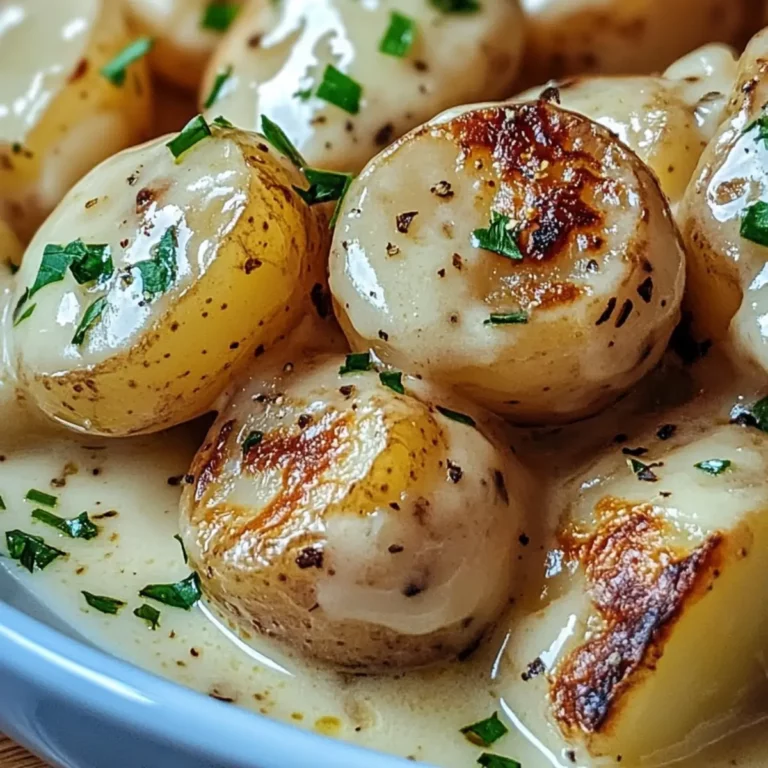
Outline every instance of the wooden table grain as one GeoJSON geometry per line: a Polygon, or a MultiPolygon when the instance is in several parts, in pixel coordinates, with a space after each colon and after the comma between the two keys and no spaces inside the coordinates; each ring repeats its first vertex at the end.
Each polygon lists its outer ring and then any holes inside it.
{"type": "Polygon", "coordinates": [[[45,764],[22,748],[0,734],[0,768],[46,768],[45,764]]]}

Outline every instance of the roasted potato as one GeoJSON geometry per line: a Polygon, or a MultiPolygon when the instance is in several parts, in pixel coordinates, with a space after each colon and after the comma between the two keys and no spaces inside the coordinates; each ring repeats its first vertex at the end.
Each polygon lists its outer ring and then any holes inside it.
{"type": "MultiPolygon", "coordinates": [[[[169,82],[189,90],[197,90],[208,60],[220,41],[243,0],[230,0],[218,3],[214,0],[122,0],[130,25],[137,33],[151,36],[156,41],[149,58],[152,70],[169,82]]],[[[259,4],[267,0],[255,0],[259,4]]]]}
{"type": "MultiPolygon", "coordinates": [[[[662,76],[590,76],[566,78],[547,87],[556,87],[559,104],[567,109],[584,115],[610,129],[653,170],[673,208],[679,203],[703,151],[719,126],[736,77],[737,61],[734,51],[726,45],[707,45],[675,62],[662,76]]],[[[546,87],[540,86],[522,94],[514,100],[535,99],[546,87]]]]}
{"type": "Polygon", "coordinates": [[[381,0],[375,3],[362,3],[351,0],[287,0],[281,3],[254,2],[245,8],[212,59],[200,93],[201,109],[210,107],[210,116],[222,114],[241,127],[259,129],[262,114],[280,124],[311,166],[357,172],[379,150],[406,131],[456,103],[504,97],[510,93],[522,53],[523,19],[516,0],[483,3],[476,13],[448,13],[427,2],[414,3],[409,0],[381,0]],[[397,11],[411,20],[412,46],[395,34],[395,44],[403,44],[404,56],[382,54],[380,46],[397,11]],[[345,73],[338,94],[322,98],[328,64],[345,73]]]}
{"type": "Polygon", "coordinates": [[[0,217],[6,220],[25,243],[73,184],[94,166],[117,151],[148,138],[152,115],[150,90],[145,61],[137,59],[126,68],[123,85],[114,84],[100,71],[132,42],[119,7],[111,0],[19,0],[1,10],[4,23],[0,24],[0,217]]]}
{"type": "Polygon", "coordinates": [[[354,349],[373,348],[383,361],[459,388],[463,395],[521,423],[562,422],[590,414],[609,404],[658,362],[678,318],[684,279],[684,257],[666,200],[649,169],[605,128],[583,117],[542,100],[455,110],[408,134],[373,160],[349,189],[335,233],[330,262],[331,287],[340,323],[354,349]]]}
{"type": "Polygon", "coordinates": [[[200,575],[205,593],[229,617],[245,628],[276,637],[311,656],[349,670],[373,672],[427,664],[456,655],[472,647],[495,620],[509,599],[515,564],[513,541],[520,534],[527,490],[524,474],[486,415],[443,390],[415,378],[369,369],[369,355],[285,357],[280,347],[222,411],[192,465],[193,483],[185,487],[181,503],[181,530],[192,563],[200,575]]]}
{"type": "Polygon", "coordinates": [[[549,577],[541,588],[546,605],[516,620],[504,661],[505,700],[536,736],[560,750],[563,737],[579,765],[604,765],[596,758],[622,756],[622,764],[652,766],[668,765],[750,722],[750,697],[765,687],[765,640],[768,629],[768,602],[763,588],[768,561],[768,436],[757,430],[729,424],[671,448],[659,443],[645,443],[651,450],[638,461],[619,454],[600,461],[562,490],[564,514],[549,556],[549,577]]]}
{"type": "Polygon", "coordinates": [[[737,78],[723,123],[703,155],[683,201],[680,218],[681,229],[688,247],[688,283],[686,303],[692,314],[694,331],[701,340],[723,341],[768,370],[768,339],[766,327],[768,300],[764,267],[768,256],[768,228],[758,215],[768,199],[768,119],[765,106],[768,101],[768,29],[753,38],[741,59],[737,78]]]}
{"type": "Polygon", "coordinates": [[[679,57],[704,44],[718,42],[741,46],[758,24],[752,0],[521,0],[528,21],[524,64],[521,70],[526,85],[575,74],[645,74],[662,70],[679,57]]]}
{"type": "Polygon", "coordinates": [[[211,136],[200,139],[175,160],[167,140],[189,145],[190,126],[177,137],[165,137],[117,155],[93,170],[69,193],[32,240],[17,278],[13,334],[15,359],[21,383],[44,413],[78,430],[107,435],[123,435],[160,430],[204,413],[235,372],[296,325],[323,289],[325,256],[328,246],[328,221],[320,208],[305,205],[291,186],[303,184],[298,172],[256,135],[214,125],[211,136]]]}

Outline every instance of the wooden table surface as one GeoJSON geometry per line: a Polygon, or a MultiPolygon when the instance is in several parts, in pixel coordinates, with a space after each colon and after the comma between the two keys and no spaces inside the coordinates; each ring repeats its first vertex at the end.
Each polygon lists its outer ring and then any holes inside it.
{"type": "Polygon", "coordinates": [[[45,764],[0,734],[0,768],[46,768],[45,764]]]}

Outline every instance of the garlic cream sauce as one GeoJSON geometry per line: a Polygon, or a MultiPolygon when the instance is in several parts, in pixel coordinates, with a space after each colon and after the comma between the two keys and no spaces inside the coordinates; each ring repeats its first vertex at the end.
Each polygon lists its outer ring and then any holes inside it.
{"type": "MultiPolygon", "coordinates": [[[[148,670],[222,700],[350,742],[450,768],[473,765],[482,750],[465,739],[459,729],[498,711],[511,730],[492,750],[519,760],[525,768],[616,765],[616,759],[590,762],[575,754],[551,727],[543,728],[524,706],[514,710],[509,692],[527,684],[511,673],[506,655],[509,630],[520,617],[548,601],[545,572],[553,544],[548,536],[568,502],[563,490],[573,493],[573,478],[593,464],[604,472],[612,457],[623,463],[622,446],[641,444],[659,450],[651,437],[661,424],[675,423],[674,441],[685,443],[717,423],[726,423],[733,404],[753,398],[758,390],[748,376],[738,375],[725,359],[714,354],[688,368],[671,356],[628,397],[597,418],[557,429],[509,431],[510,441],[538,481],[539,495],[519,551],[527,578],[513,598],[513,607],[493,636],[466,660],[437,668],[379,677],[345,675],[324,669],[291,655],[264,638],[244,634],[201,602],[189,612],[144,600],[137,593],[146,584],[174,582],[188,575],[176,535],[180,486],[208,425],[198,422],[160,434],[120,440],[74,435],[32,414],[7,373],[0,388],[0,412],[5,426],[0,441],[0,492],[7,508],[0,513],[1,530],[22,529],[69,553],[33,575],[8,558],[0,559],[0,565],[52,610],[97,645],[148,670]],[[94,540],[70,539],[30,517],[36,505],[23,498],[31,487],[57,496],[56,514],[71,518],[86,510],[101,530],[94,540]],[[126,601],[118,616],[103,615],[85,604],[81,589],[126,601]],[[132,612],[146,601],[161,611],[160,626],[154,631],[132,612]]],[[[685,745],[694,756],[680,764],[715,767],[764,765],[768,755],[760,724],[768,703],[768,692],[757,696],[753,714],[740,719],[729,736],[706,748],[704,743],[685,745]]],[[[6,327],[12,279],[6,277],[4,290],[6,327]]],[[[602,480],[599,474],[581,480],[582,489],[602,480]]],[[[712,658],[712,675],[717,674],[718,660],[712,658]]],[[[664,758],[641,764],[664,765],[664,758]]]]}

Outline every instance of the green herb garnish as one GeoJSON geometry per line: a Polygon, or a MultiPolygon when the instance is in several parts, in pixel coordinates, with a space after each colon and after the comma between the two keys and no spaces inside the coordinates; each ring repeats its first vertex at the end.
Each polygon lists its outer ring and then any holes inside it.
{"type": "Polygon", "coordinates": [[[379,51],[384,54],[402,58],[408,54],[412,47],[415,39],[416,27],[414,20],[406,16],[395,11],[390,12],[390,21],[389,26],[379,45],[379,51]]]}
{"type": "Polygon", "coordinates": [[[6,505],[2,496],[0,496],[0,511],[4,511],[7,509],[6,505]]]}
{"type": "Polygon", "coordinates": [[[181,549],[184,562],[186,565],[188,562],[188,556],[183,540],[179,534],[175,534],[173,538],[178,542],[181,549]]]}
{"type": "Polygon", "coordinates": [[[261,431],[254,430],[249,433],[242,444],[242,450],[244,455],[249,453],[252,448],[261,443],[264,435],[261,431]]]}
{"type": "Polygon", "coordinates": [[[488,319],[484,321],[484,325],[497,325],[520,324],[524,324],[528,323],[529,317],[527,313],[523,312],[517,312],[513,313],[491,313],[488,319]]]}
{"type": "Polygon", "coordinates": [[[226,70],[217,74],[210,92],[204,103],[204,107],[207,109],[211,107],[218,99],[222,89],[227,80],[232,76],[233,68],[230,64],[226,70]]]}
{"type": "Polygon", "coordinates": [[[159,625],[160,611],[145,603],[133,611],[133,615],[146,621],[152,630],[156,630],[159,625]]]}
{"type": "Polygon", "coordinates": [[[748,240],[763,246],[768,246],[768,203],[762,201],[758,201],[745,210],[741,220],[740,233],[741,237],[748,240]]]}
{"type": "Polygon", "coordinates": [[[36,489],[31,489],[26,492],[25,500],[38,504],[52,508],[56,508],[58,501],[57,497],[36,489]]]}
{"type": "Polygon", "coordinates": [[[521,764],[517,761],[512,759],[488,753],[484,753],[478,758],[477,763],[486,768],[522,768],[521,764]]]}
{"type": "Polygon", "coordinates": [[[261,119],[262,133],[269,143],[282,154],[286,156],[297,168],[302,169],[306,167],[306,162],[302,156],[290,140],[281,127],[264,115],[261,119]]]}
{"type": "Polygon", "coordinates": [[[339,368],[339,374],[344,375],[353,373],[357,373],[369,371],[373,368],[370,352],[358,353],[348,354],[345,359],[345,363],[339,368]]]}
{"type": "Polygon", "coordinates": [[[30,317],[36,308],[37,304],[31,304],[20,316],[16,317],[15,311],[14,314],[13,327],[16,327],[22,322],[30,317]]]}
{"type": "Polygon", "coordinates": [[[488,747],[508,733],[508,728],[500,720],[497,713],[495,711],[491,717],[468,726],[461,729],[461,733],[470,741],[479,746],[488,747]]]}
{"type": "Polygon", "coordinates": [[[308,205],[337,201],[342,199],[351,182],[352,174],[307,168],[303,171],[311,187],[305,190],[296,186],[292,187],[308,205]]]}
{"type": "Polygon", "coordinates": [[[63,248],[59,245],[49,244],[44,247],[43,255],[35,281],[23,297],[24,301],[30,299],[40,290],[50,284],[62,281],[72,261],[73,256],[69,251],[69,246],[63,248]]]}
{"type": "Polygon", "coordinates": [[[694,467],[711,475],[718,475],[726,471],[732,466],[732,462],[730,460],[718,459],[710,459],[695,464],[694,467]]]}
{"type": "Polygon", "coordinates": [[[127,68],[133,63],[147,54],[152,48],[154,41],[149,37],[141,37],[128,45],[122,50],[100,70],[101,74],[115,86],[122,86],[125,81],[127,68]]]}
{"type": "Polygon", "coordinates": [[[353,115],[358,114],[360,110],[360,101],[362,94],[362,86],[353,79],[329,63],[324,71],[323,78],[316,92],[316,96],[336,106],[353,115]]]}
{"type": "Polygon", "coordinates": [[[768,147],[768,114],[765,113],[750,123],[744,128],[743,133],[745,134],[757,129],[757,134],[755,138],[755,142],[764,141],[768,147]]]}
{"type": "Polygon", "coordinates": [[[459,423],[472,427],[476,426],[475,420],[471,417],[465,414],[451,410],[447,408],[438,405],[436,408],[439,413],[448,418],[459,423]]]}
{"type": "Polygon", "coordinates": [[[140,596],[156,600],[167,605],[188,610],[201,598],[201,592],[199,578],[196,573],[192,573],[185,579],[176,583],[147,585],[139,592],[140,596]]]}
{"type": "MultiPolygon", "coordinates": [[[[62,265],[67,264],[73,276],[78,284],[83,284],[110,277],[114,272],[114,267],[109,246],[105,244],[85,244],[80,238],[66,245],[49,244],[45,246],[43,260],[50,259],[55,256],[57,262],[62,265]]],[[[63,278],[63,273],[54,280],[52,279],[48,282],[54,282],[63,278]]],[[[30,292],[30,297],[37,290],[34,284],[30,292]]]]}
{"type": "Polygon", "coordinates": [[[126,606],[125,602],[111,597],[98,595],[83,590],[82,593],[88,605],[102,613],[112,615],[116,615],[122,607],[126,606]]]}
{"type": "Polygon", "coordinates": [[[132,267],[138,271],[142,279],[142,288],[145,295],[152,298],[167,291],[171,286],[176,278],[177,270],[177,258],[176,251],[178,243],[176,225],[170,227],[165,231],[160,240],[151,251],[151,259],[135,263],[132,267]]]}
{"type": "Polygon", "coordinates": [[[399,394],[405,394],[405,390],[402,381],[402,372],[386,371],[380,373],[379,376],[381,383],[395,392],[399,394]]]}
{"type": "Polygon", "coordinates": [[[736,423],[741,423],[749,426],[753,426],[765,432],[768,432],[768,397],[765,397],[750,406],[744,407],[738,406],[732,410],[732,421],[736,423]]]}
{"type": "Polygon", "coordinates": [[[35,536],[16,529],[6,532],[6,541],[10,557],[15,560],[19,560],[28,571],[33,572],[35,567],[42,570],[58,557],[67,556],[66,552],[46,544],[42,537],[35,536]]]}
{"type": "Polygon", "coordinates": [[[45,510],[39,508],[32,511],[33,518],[53,527],[72,538],[79,538],[87,540],[94,538],[98,535],[99,529],[90,519],[87,512],[83,512],[75,518],[69,519],[65,519],[45,510]]]}
{"type": "Polygon", "coordinates": [[[510,219],[506,216],[492,210],[490,226],[486,229],[475,229],[472,234],[472,246],[493,252],[513,260],[521,260],[523,257],[516,239],[517,233],[517,228],[510,228],[510,219]]]}
{"type": "Polygon", "coordinates": [[[72,339],[72,343],[76,345],[80,345],[84,342],[86,334],[92,325],[98,321],[108,303],[106,297],[102,296],[89,305],[86,309],[82,319],[79,324],[72,339]]]}
{"type": "Polygon", "coordinates": [[[206,29],[222,32],[226,31],[230,26],[238,14],[240,9],[239,4],[234,2],[225,2],[222,0],[214,0],[205,7],[201,22],[201,26],[206,29]]]}
{"type": "Polygon", "coordinates": [[[188,122],[177,136],[166,144],[174,157],[178,162],[182,155],[202,140],[212,135],[211,129],[206,120],[202,115],[197,115],[188,122]]]}

